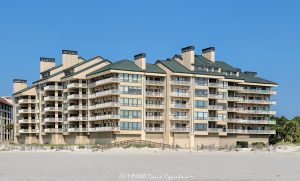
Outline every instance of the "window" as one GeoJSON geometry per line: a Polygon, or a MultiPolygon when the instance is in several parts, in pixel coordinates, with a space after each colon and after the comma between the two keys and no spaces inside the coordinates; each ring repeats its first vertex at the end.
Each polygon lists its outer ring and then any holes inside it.
{"type": "Polygon", "coordinates": [[[208,101],[204,101],[196,100],[195,103],[195,108],[207,108],[208,106],[208,101]]]}
{"type": "Polygon", "coordinates": [[[207,114],[208,116],[207,112],[195,112],[194,115],[194,119],[197,120],[206,120],[207,118],[207,114]]]}

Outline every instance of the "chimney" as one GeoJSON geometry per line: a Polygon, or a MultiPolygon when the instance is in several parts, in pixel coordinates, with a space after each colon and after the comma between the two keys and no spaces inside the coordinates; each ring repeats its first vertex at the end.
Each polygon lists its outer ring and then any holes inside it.
{"type": "Polygon", "coordinates": [[[215,62],[215,47],[207,47],[209,48],[202,49],[202,56],[213,62],[215,62]]]}
{"type": "Polygon", "coordinates": [[[18,79],[14,79],[13,82],[13,93],[15,93],[24,89],[28,87],[27,84],[27,80],[18,79]]]}
{"type": "Polygon", "coordinates": [[[53,58],[40,57],[40,73],[45,71],[53,67],[55,67],[55,59],[53,58]]]}
{"type": "Polygon", "coordinates": [[[62,50],[62,65],[64,68],[64,69],[72,66],[81,62],[81,61],[78,57],[78,53],[77,51],[67,50],[62,50]]]}
{"type": "Polygon", "coordinates": [[[195,54],[195,50],[194,52],[195,47],[193,46],[189,46],[181,49],[182,53],[181,55],[182,59],[182,64],[190,70],[194,70],[195,54]]]}
{"type": "Polygon", "coordinates": [[[134,56],[134,60],[135,64],[141,68],[141,69],[145,70],[146,68],[146,55],[145,53],[141,53],[139,54],[138,54],[134,56]]]}

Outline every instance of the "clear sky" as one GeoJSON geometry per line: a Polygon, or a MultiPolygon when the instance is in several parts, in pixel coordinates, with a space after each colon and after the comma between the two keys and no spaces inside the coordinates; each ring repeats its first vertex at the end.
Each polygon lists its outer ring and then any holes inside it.
{"type": "Polygon", "coordinates": [[[153,0],[103,1],[60,1],[56,0],[46,1],[28,1],[4,1],[0,3],[0,68],[1,73],[0,80],[0,95],[12,95],[12,79],[17,78],[27,79],[30,84],[39,78],[39,57],[43,56],[56,58],[57,64],[61,64],[61,49],[67,49],[78,50],[80,55],[87,59],[99,55],[113,61],[126,58],[131,60],[135,54],[143,52],[147,53],[147,62],[154,62],[158,59],[164,59],[179,53],[181,48],[193,44],[199,54],[204,47],[216,46],[216,59],[224,61],[243,70],[257,71],[259,76],[279,83],[277,90],[279,94],[274,98],[279,102],[275,108],[279,116],[284,115],[290,118],[300,114],[300,52],[300,3],[296,1],[263,1],[259,0],[245,1],[200,1],[153,0]]]}

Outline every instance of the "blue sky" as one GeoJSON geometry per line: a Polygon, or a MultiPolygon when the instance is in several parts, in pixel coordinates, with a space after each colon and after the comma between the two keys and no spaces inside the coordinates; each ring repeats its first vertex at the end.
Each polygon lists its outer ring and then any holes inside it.
{"type": "Polygon", "coordinates": [[[170,57],[176,53],[180,53],[181,48],[190,45],[194,45],[198,54],[204,47],[216,46],[216,60],[223,60],[243,70],[257,71],[259,76],[279,83],[277,90],[279,94],[274,98],[279,102],[275,108],[279,115],[290,117],[300,115],[300,80],[300,56],[299,52],[300,32],[300,3],[296,1],[207,1],[176,1],[158,0],[140,1],[136,0],[124,1],[55,1],[6,1],[0,3],[0,68],[1,73],[0,80],[0,95],[12,95],[12,79],[17,78],[24,78],[31,82],[39,78],[39,56],[56,57],[58,65],[61,61],[61,49],[67,49],[78,50],[80,55],[86,58],[90,58],[99,55],[113,61],[126,58],[131,59],[135,54],[143,52],[147,53],[147,62],[154,62],[158,59],[164,59],[170,57]]]}

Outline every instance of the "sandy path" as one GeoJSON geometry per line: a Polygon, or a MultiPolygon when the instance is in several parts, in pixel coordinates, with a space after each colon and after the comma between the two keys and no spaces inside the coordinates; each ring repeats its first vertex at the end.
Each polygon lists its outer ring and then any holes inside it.
{"type": "Polygon", "coordinates": [[[245,152],[190,152],[160,151],[120,151],[116,150],[108,152],[98,152],[94,153],[86,151],[68,153],[60,152],[0,152],[0,180],[31,180],[47,180],[51,181],[62,180],[67,181],[80,180],[84,181],[127,180],[172,180],[171,177],[175,180],[273,180],[300,180],[300,153],[293,153],[245,152]]]}

